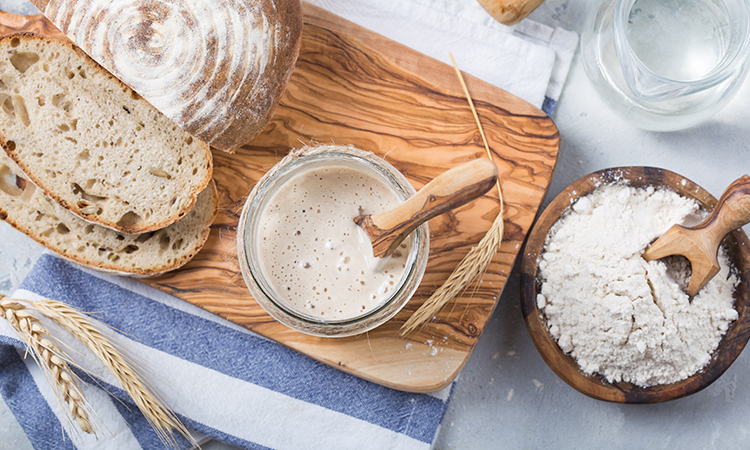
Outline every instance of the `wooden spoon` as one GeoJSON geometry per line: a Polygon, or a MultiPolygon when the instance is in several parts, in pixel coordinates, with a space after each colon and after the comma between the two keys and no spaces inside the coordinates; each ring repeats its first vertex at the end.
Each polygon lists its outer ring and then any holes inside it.
{"type": "Polygon", "coordinates": [[[436,216],[463,205],[483,195],[496,183],[498,174],[496,165],[488,159],[482,158],[460,165],[441,174],[426,185],[415,195],[394,209],[374,215],[361,215],[354,218],[355,223],[361,227],[370,238],[374,256],[381,258],[390,255],[413,230],[424,222],[436,216]]]}
{"type": "Polygon", "coordinates": [[[726,234],[750,222],[750,177],[744,175],[731,184],[723,193],[711,215],[702,223],[694,227],[673,226],[650,246],[642,256],[648,261],[658,259],[671,255],[681,255],[686,257],[691,263],[692,272],[687,291],[692,298],[717,274],[720,268],[717,259],[718,248],[726,234]]]}

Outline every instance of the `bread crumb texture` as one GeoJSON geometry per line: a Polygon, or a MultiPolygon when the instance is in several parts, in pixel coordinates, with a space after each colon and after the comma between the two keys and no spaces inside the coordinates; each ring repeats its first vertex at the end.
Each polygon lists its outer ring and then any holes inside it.
{"type": "Polygon", "coordinates": [[[0,38],[0,135],[6,151],[35,184],[51,198],[81,218],[127,233],[140,233],[165,227],[181,218],[193,207],[197,194],[205,188],[211,178],[212,160],[209,146],[185,132],[69,42],[30,34],[18,34],[0,38]]]}
{"type": "Polygon", "coordinates": [[[562,350],[575,358],[583,371],[589,374],[600,374],[610,382],[626,381],[642,386],[672,383],[687,378],[706,366],[730,324],[739,316],[733,306],[733,292],[738,282],[724,248],[719,251],[720,272],[691,301],[685,291],[689,277],[689,262],[680,256],[648,262],[640,256],[649,245],[675,223],[690,226],[700,223],[705,215],[696,202],[671,191],[615,184],[602,186],[592,193],[577,200],[550,230],[539,263],[539,275],[542,285],[536,304],[545,316],[551,334],[562,350]]]}
{"type": "Polygon", "coordinates": [[[8,156],[0,152],[0,216],[14,227],[48,248],[73,261],[101,270],[140,276],[153,276],[184,265],[202,248],[210,231],[210,226],[216,215],[218,201],[215,187],[212,182],[199,194],[195,207],[179,221],[163,229],[142,234],[128,235],[81,219],[62,208],[45,195],[43,191],[30,182],[8,156]]]}

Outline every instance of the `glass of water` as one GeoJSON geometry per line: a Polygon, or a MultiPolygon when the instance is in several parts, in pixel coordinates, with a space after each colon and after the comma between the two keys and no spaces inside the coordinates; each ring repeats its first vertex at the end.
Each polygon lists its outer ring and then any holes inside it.
{"type": "Polygon", "coordinates": [[[673,131],[693,126],[711,117],[733,97],[748,72],[750,47],[750,0],[604,0],[589,13],[581,38],[582,58],[586,72],[607,103],[624,118],[640,128],[659,131],[673,131]]]}

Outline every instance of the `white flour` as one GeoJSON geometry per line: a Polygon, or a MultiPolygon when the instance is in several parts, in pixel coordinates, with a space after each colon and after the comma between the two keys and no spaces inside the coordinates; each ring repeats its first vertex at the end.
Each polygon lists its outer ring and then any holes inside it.
{"type": "Polygon", "coordinates": [[[690,301],[685,291],[689,265],[685,260],[672,257],[668,271],[664,260],[647,262],[640,256],[648,245],[675,223],[694,225],[702,220],[697,203],[668,190],[638,189],[621,184],[602,186],[588,196],[580,198],[551,229],[539,262],[539,275],[543,285],[537,303],[561,349],[575,358],[584,372],[601,374],[610,382],[626,381],[643,386],[672,383],[687,378],[705,366],[731,322],[739,316],[733,308],[732,294],[738,279],[731,272],[725,250],[721,249],[719,256],[721,271],[690,301]]]}

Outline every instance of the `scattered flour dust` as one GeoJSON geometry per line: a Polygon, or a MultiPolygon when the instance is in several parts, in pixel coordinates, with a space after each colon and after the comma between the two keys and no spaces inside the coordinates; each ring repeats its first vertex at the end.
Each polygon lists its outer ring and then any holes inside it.
{"type": "Polygon", "coordinates": [[[641,256],[650,243],[676,222],[688,226],[698,224],[704,216],[697,203],[671,191],[632,187],[622,183],[604,185],[576,202],[551,229],[539,262],[539,274],[542,285],[536,304],[546,317],[550,332],[562,350],[574,357],[585,373],[602,375],[610,382],[626,381],[642,386],[671,383],[687,378],[705,366],[731,322],[739,316],[733,308],[733,291],[738,281],[730,268],[725,249],[719,251],[720,272],[690,301],[684,290],[689,278],[689,263],[680,256],[647,263],[641,256]]]}

